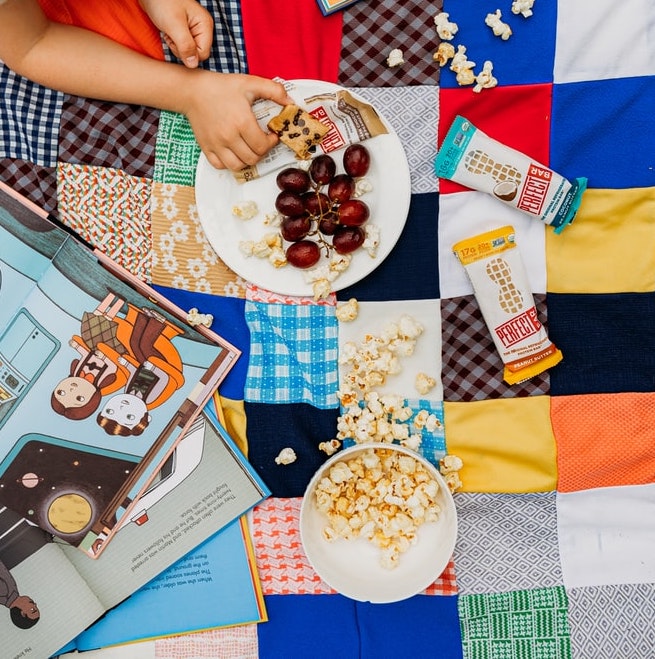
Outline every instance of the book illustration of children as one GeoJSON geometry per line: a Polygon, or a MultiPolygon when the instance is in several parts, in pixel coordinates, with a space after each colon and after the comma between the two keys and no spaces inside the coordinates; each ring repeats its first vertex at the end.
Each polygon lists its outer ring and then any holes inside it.
{"type": "MultiPolygon", "coordinates": [[[[118,368],[119,358],[127,349],[119,337],[121,327],[127,325],[127,321],[117,315],[125,301],[110,292],[93,312],[84,312],[80,328],[80,335],[73,335],[68,344],[80,353],[80,358],[73,360],[70,367],[70,375],[58,383],[51,397],[51,405],[54,411],[67,418],[75,420],[87,418],[97,410],[103,397],[121,389],[126,382],[125,371],[118,368]]],[[[125,333],[129,333],[131,328],[124,327],[125,333]]]]}
{"type": "Polygon", "coordinates": [[[10,572],[0,560],[0,603],[9,609],[11,621],[18,627],[22,629],[29,629],[37,623],[40,617],[40,612],[35,602],[28,596],[19,594],[16,582],[10,572]]]}
{"type": "Polygon", "coordinates": [[[128,304],[129,309],[126,319],[133,328],[127,345],[128,349],[119,359],[119,366],[130,373],[124,391],[111,397],[103,406],[97,417],[97,422],[108,434],[125,436],[141,434],[150,422],[150,411],[168,400],[172,394],[184,384],[183,365],[179,353],[171,341],[183,331],[169,322],[153,309],[140,309],[128,304]]]}

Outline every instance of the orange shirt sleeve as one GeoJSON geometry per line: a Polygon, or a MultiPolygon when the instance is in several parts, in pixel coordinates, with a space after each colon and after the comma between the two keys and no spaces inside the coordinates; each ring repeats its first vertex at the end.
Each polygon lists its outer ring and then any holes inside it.
{"type": "Polygon", "coordinates": [[[50,20],[59,23],[82,27],[103,35],[136,51],[160,60],[165,59],[160,32],[141,8],[137,0],[104,0],[97,2],[86,0],[38,0],[43,11],[50,20]]]}

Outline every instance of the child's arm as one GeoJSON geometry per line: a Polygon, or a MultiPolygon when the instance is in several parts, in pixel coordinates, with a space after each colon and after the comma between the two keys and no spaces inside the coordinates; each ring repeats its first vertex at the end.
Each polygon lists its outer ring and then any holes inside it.
{"type": "Polygon", "coordinates": [[[263,131],[256,122],[250,106],[258,98],[267,98],[281,104],[292,103],[282,85],[265,78],[240,74],[221,74],[155,60],[135,52],[91,31],[48,21],[35,0],[9,0],[0,6],[0,60],[17,73],[43,85],[66,93],[104,100],[149,106],[186,114],[202,149],[214,167],[236,169],[257,162],[277,141],[277,136],[263,131]]]}

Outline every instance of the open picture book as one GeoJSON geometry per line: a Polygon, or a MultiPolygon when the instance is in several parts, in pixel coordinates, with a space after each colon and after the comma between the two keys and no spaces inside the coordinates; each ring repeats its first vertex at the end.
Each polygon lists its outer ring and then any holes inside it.
{"type": "Polygon", "coordinates": [[[113,540],[97,560],[91,560],[76,548],[39,528],[8,508],[0,506],[0,601],[6,608],[0,609],[0,634],[3,658],[14,659],[27,656],[47,657],[59,652],[207,628],[265,620],[266,616],[252,552],[243,524],[243,515],[271,493],[235,445],[219,421],[212,400],[195,421],[138,502],[138,512],[119,523],[113,540]],[[232,600],[220,600],[219,591],[232,600]],[[236,570],[225,578],[223,570],[236,570]]]}
{"type": "Polygon", "coordinates": [[[203,325],[191,326],[186,320],[188,315],[98,251],[49,219],[45,212],[0,183],[0,503],[48,533],[96,558],[105,550],[124,518],[134,515],[136,501],[143,494],[239,356],[239,350],[203,325]]]}

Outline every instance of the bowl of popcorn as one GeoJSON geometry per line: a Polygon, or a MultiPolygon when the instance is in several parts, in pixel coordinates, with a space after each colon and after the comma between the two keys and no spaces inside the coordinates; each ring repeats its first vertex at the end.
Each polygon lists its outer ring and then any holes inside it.
{"type": "Polygon", "coordinates": [[[441,575],[452,557],[457,533],[457,515],[452,494],[439,470],[416,452],[397,444],[375,443],[358,444],[338,452],[325,462],[312,478],[303,497],[300,514],[300,531],[303,547],[311,565],[324,582],[341,594],[355,600],[376,603],[387,603],[403,600],[423,591],[441,575]]]}

